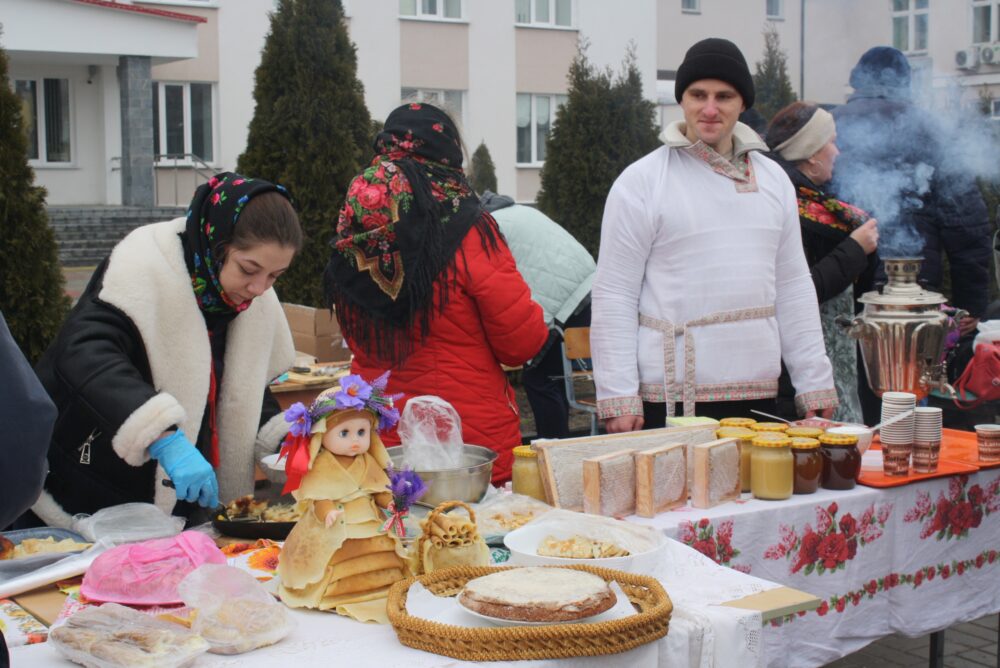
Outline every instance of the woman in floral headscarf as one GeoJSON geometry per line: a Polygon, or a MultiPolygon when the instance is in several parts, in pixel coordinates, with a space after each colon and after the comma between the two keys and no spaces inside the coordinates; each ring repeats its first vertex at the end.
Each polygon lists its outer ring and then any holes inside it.
{"type": "Polygon", "coordinates": [[[274,451],[288,427],[266,385],[293,363],[294,351],[289,329],[271,284],[289,265],[302,243],[301,227],[286,193],[279,185],[224,172],[197,189],[186,218],[139,227],[122,240],[98,268],[58,336],[36,367],[39,377],[60,411],[48,456],[50,470],[42,496],[31,510],[46,524],[68,527],[72,516],[127,502],[154,502],[166,512],[185,515],[253,491],[254,445],[274,451]]]}
{"type": "MultiPolygon", "coordinates": [[[[772,156],[785,170],[795,188],[798,201],[803,247],[817,294],[827,352],[834,369],[834,379],[840,403],[833,416],[837,420],[860,423],[863,419],[859,400],[855,341],[845,335],[834,321],[839,315],[854,317],[855,285],[861,293],[871,281],[878,238],[877,221],[869,217],[867,213],[824,192],[823,187],[830,181],[837,155],[835,123],[832,114],[813,104],[796,101],[780,110],[771,121],[766,135],[772,156]]],[[[779,406],[783,405],[782,397],[794,396],[787,372],[783,372],[779,385],[779,406]]]]}
{"type": "MultiPolygon", "coordinates": [[[[326,293],[354,355],[353,372],[372,378],[392,369],[388,392],[402,392],[408,397],[428,394],[440,396],[454,406],[462,419],[464,442],[493,448],[500,455],[494,467],[494,481],[510,478],[511,449],[521,443],[519,415],[515,397],[500,364],[519,366],[538,352],[548,336],[541,309],[534,301],[493,218],[483,210],[462,169],[463,153],[459,131],[446,113],[429,104],[408,104],[393,110],[374,142],[375,156],[365,170],[352,181],[339,216],[334,246],[324,277],[326,293]]],[[[395,428],[381,435],[387,446],[399,443],[395,428]]]]}

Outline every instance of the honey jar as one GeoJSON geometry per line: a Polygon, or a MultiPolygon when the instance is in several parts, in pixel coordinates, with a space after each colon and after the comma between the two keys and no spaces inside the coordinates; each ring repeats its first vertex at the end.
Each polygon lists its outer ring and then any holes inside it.
{"type": "Polygon", "coordinates": [[[794,459],[790,448],[792,439],[781,434],[769,434],[767,438],[755,437],[753,441],[753,450],[751,460],[751,491],[755,498],[771,500],[781,500],[789,498],[793,494],[794,482],[794,459]]]}
{"type": "Polygon", "coordinates": [[[784,433],[793,438],[800,437],[816,439],[825,431],[823,429],[815,427],[792,426],[784,433]]]}
{"type": "Polygon", "coordinates": [[[757,432],[786,432],[789,428],[789,424],[778,422],[757,422],[750,426],[751,429],[757,432]]]}
{"type": "Polygon", "coordinates": [[[740,465],[741,481],[741,492],[747,492],[751,491],[751,470],[752,440],[757,433],[746,427],[728,426],[723,426],[716,430],[715,434],[717,439],[730,438],[739,438],[738,443],[741,461],[740,465]]]}
{"type": "Polygon", "coordinates": [[[512,492],[522,494],[546,502],[546,496],[537,460],[537,454],[531,446],[524,445],[513,448],[514,461],[512,467],[512,492]]]}
{"type": "Polygon", "coordinates": [[[823,433],[819,438],[821,446],[821,455],[823,460],[822,487],[831,490],[844,490],[854,488],[861,468],[861,456],[857,448],[857,436],[842,434],[823,433]]]}
{"type": "Polygon", "coordinates": [[[754,424],[756,424],[756,420],[752,418],[734,417],[722,418],[719,423],[720,427],[738,427],[749,428],[754,424]]]}
{"type": "Polygon", "coordinates": [[[814,438],[800,437],[792,437],[791,449],[794,461],[794,475],[793,494],[809,494],[817,491],[822,477],[823,461],[820,451],[820,441],[814,438]]]}

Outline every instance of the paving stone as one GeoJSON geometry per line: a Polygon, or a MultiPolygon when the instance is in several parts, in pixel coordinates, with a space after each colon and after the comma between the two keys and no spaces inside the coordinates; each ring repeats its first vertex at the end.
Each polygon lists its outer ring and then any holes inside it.
{"type": "Polygon", "coordinates": [[[996,653],[984,651],[979,649],[973,649],[959,654],[960,658],[979,663],[986,666],[996,666],[996,653]]]}
{"type": "Polygon", "coordinates": [[[957,644],[966,646],[970,648],[979,648],[988,647],[995,644],[996,637],[989,639],[961,630],[957,626],[946,629],[945,636],[945,644],[947,649],[948,644],[953,642],[957,644]]]}
{"type": "Polygon", "coordinates": [[[998,639],[997,624],[997,618],[994,614],[989,616],[975,621],[955,625],[949,629],[949,633],[954,629],[970,635],[979,637],[991,644],[995,645],[998,639]]]}

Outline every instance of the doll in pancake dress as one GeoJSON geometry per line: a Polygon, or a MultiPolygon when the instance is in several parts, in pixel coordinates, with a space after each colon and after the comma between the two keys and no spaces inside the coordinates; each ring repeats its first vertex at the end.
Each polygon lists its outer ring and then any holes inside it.
{"type": "Polygon", "coordinates": [[[283,451],[288,479],[284,492],[292,492],[296,500],[307,500],[310,504],[287,538],[279,558],[280,597],[288,606],[330,610],[363,621],[387,623],[386,598],[390,585],[411,575],[400,537],[389,530],[393,508],[387,472],[390,460],[377,432],[396,423],[399,413],[393,406],[393,397],[384,395],[388,372],[370,385],[358,376],[344,376],[340,385],[321,394],[307,411],[301,403],[286,410],[286,419],[293,424],[283,451]]]}

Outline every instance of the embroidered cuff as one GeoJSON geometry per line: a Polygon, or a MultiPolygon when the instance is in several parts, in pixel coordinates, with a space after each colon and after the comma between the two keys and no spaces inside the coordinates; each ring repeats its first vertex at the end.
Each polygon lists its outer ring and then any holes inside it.
{"type": "Polygon", "coordinates": [[[797,411],[800,415],[804,415],[807,411],[828,408],[836,408],[839,404],[836,389],[827,389],[800,394],[795,397],[795,403],[797,411]]]}
{"type": "Polygon", "coordinates": [[[638,396],[629,396],[598,400],[597,404],[598,418],[603,419],[633,415],[642,416],[643,412],[642,399],[638,396]]]}

